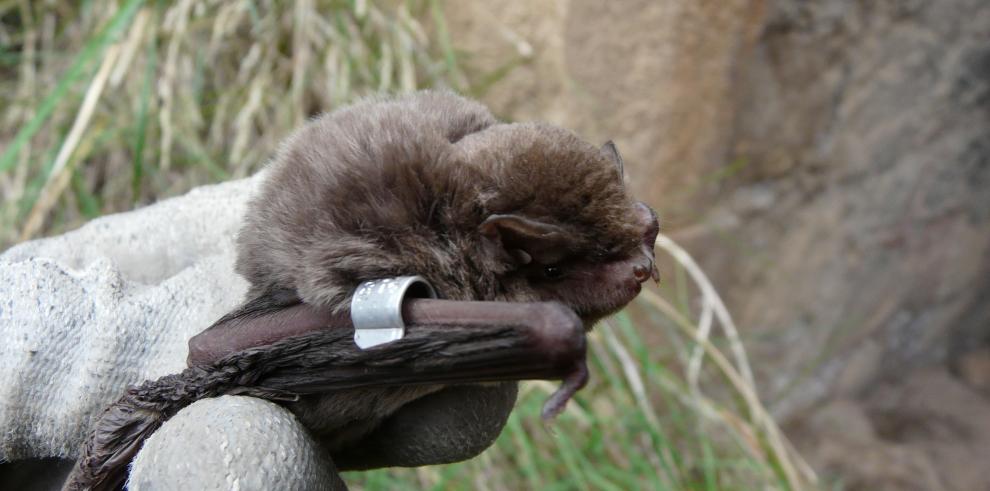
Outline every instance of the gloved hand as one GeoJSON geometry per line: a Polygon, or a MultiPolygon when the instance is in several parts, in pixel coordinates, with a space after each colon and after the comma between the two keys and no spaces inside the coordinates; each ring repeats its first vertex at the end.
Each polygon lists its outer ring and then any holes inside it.
{"type": "MultiPolygon", "coordinates": [[[[74,458],[95,417],[130,385],[185,369],[188,339],[240,303],[247,285],[233,270],[234,242],[247,198],[253,190],[257,177],[194,190],[186,195],[131,212],[103,217],[64,235],[17,245],[0,255],[0,365],[0,428],[0,461],[47,457],[74,458]]],[[[251,488],[332,489],[335,484],[329,460],[288,411],[272,403],[240,397],[226,397],[201,401],[174,416],[148,443],[133,463],[131,489],[251,488]]]]}

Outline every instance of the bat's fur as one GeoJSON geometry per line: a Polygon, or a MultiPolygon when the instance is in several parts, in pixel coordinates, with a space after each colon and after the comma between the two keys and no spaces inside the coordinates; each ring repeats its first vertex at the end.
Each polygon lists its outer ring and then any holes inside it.
{"type": "MultiPolygon", "coordinates": [[[[251,282],[250,298],[274,289],[293,289],[304,302],[337,310],[346,309],[351,292],[364,280],[411,274],[425,275],[444,299],[524,301],[550,299],[533,284],[529,271],[521,270],[486,244],[477,229],[492,214],[520,214],[559,226],[567,234],[566,258],[601,258],[635,249],[641,242],[642,229],[634,220],[633,203],[624,190],[620,171],[605,153],[566,130],[542,123],[501,124],[481,105],[447,92],[423,92],[402,98],[367,100],[318,118],[294,134],[276,155],[260,193],[250,202],[247,222],[240,236],[237,270],[251,282]]],[[[597,290],[594,298],[563,301],[578,312],[610,310],[621,305],[602,305],[597,290]]]]}
{"type": "MultiPolygon", "coordinates": [[[[625,305],[639,290],[638,280],[613,289],[616,261],[642,252],[644,230],[633,200],[626,194],[616,154],[589,144],[567,130],[541,123],[506,124],[498,122],[484,106],[448,92],[426,91],[403,97],[368,99],[313,120],[290,137],[275,155],[259,193],[250,201],[246,223],[238,239],[237,271],[250,281],[249,302],[288,292],[303,302],[343,313],[348,307],[350,295],[362,281],[417,273],[429,279],[441,297],[454,300],[560,301],[575,311],[589,326],[600,317],[625,305]],[[512,237],[478,233],[487,218],[502,215],[525,217],[552,231],[521,260],[512,237]],[[548,279],[543,273],[551,265],[566,269],[566,274],[548,279]]],[[[358,441],[405,404],[443,388],[435,386],[408,386],[373,390],[352,390],[306,399],[290,407],[307,427],[321,435],[332,452],[358,441]]],[[[514,400],[515,384],[505,384],[502,392],[510,395],[491,418],[499,429],[514,400]]]]}

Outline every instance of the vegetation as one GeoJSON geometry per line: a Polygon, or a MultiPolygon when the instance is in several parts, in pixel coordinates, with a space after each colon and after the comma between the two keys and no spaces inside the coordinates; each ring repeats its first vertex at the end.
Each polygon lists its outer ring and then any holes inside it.
{"type": "Polygon", "coordinates": [[[5,143],[0,156],[0,245],[71,228],[96,215],[123,210],[183,192],[198,184],[246,176],[261,165],[284,136],[308,117],[361,96],[379,92],[401,92],[457,80],[452,49],[432,41],[419,18],[442,19],[442,12],[433,1],[394,2],[388,9],[367,1],[205,1],[93,0],[77,2],[0,1],[0,137],[5,143]]]}
{"type": "MultiPolygon", "coordinates": [[[[0,0],[0,216],[0,246],[68,229],[98,215],[125,210],[185,191],[196,185],[245,176],[258,168],[287,133],[310,116],[367,94],[443,85],[469,92],[444,25],[443,5],[437,1],[305,0],[296,1],[116,0],[60,1],[0,0]]],[[[674,259],[675,270],[662,289],[646,291],[637,302],[637,318],[622,313],[590,334],[590,359],[593,381],[557,420],[545,426],[539,418],[540,405],[556,384],[548,382],[525,382],[516,412],[494,447],[472,461],[453,465],[347,474],[348,481],[362,489],[804,489],[814,486],[814,476],[786,442],[756,396],[746,356],[730,318],[714,289],[685,252],[661,235],[657,245],[674,259]]],[[[489,85],[505,72],[500,68],[476,78],[489,85]]]]}

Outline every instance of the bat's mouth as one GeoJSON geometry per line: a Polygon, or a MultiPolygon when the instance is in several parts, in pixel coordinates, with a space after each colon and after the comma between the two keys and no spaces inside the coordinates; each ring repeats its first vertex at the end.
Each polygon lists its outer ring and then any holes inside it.
{"type": "Polygon", "coordinates": [[[642,290],[642,282],[638,281],[626,281],[616,287],[609,292],[595,305],[585,305],[574,308],[575,311],[584,323],[586,328],[589,329],[601,319],[614,314],[620,311],[628,305],[642,290]]]}

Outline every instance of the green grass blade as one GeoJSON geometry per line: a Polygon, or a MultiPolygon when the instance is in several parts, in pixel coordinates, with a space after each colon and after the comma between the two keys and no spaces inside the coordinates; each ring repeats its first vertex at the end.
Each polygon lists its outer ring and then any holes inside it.
{"type": "Polygon", "coordinates": [[[81,214],[88,219],[94,218],[100,215],[101,208],[98,197],[89,191],[78,168],[72,168],[71,184],[73,192],[76,197],[77,206],[81,214]]]}
{"type": "Polygon", "coordinates": [[[438,41],[444,57],[445,67],[452,81],[456,83],[455,89],[462,90],[459,74],[457,58],[447,27],[446,19],[440,4],[437,0],[430,0],[430,10],[436,25],[438,41]]]}
{"type": "Polygon", "coordinates": [[[147,130],[149,119],[149,107],[154,96],[152,89],[157,69],[157,42],[155,36],[150,36],[146,51],[147,61],[145,73],[140,95],[134,139],[132,169],[132,202],[140,201],[142,182],[144,172],[144,162],[143,158],[145,147],[147,130]]]}
{"type": "Polygon", "coordinates": [[[31,120],[19,130],[11,143],[0,156],[0,172],[5,172],[13,166],[22,148],[44,124],[51,115],[58,103],[67,95],[69,90],[83,75],[92,62],[100,57],[107,45],[115,39],[131,21],[144,0],[129,0],[114,16],[85,46],[53,90],[40,104],[31,120]]]}

